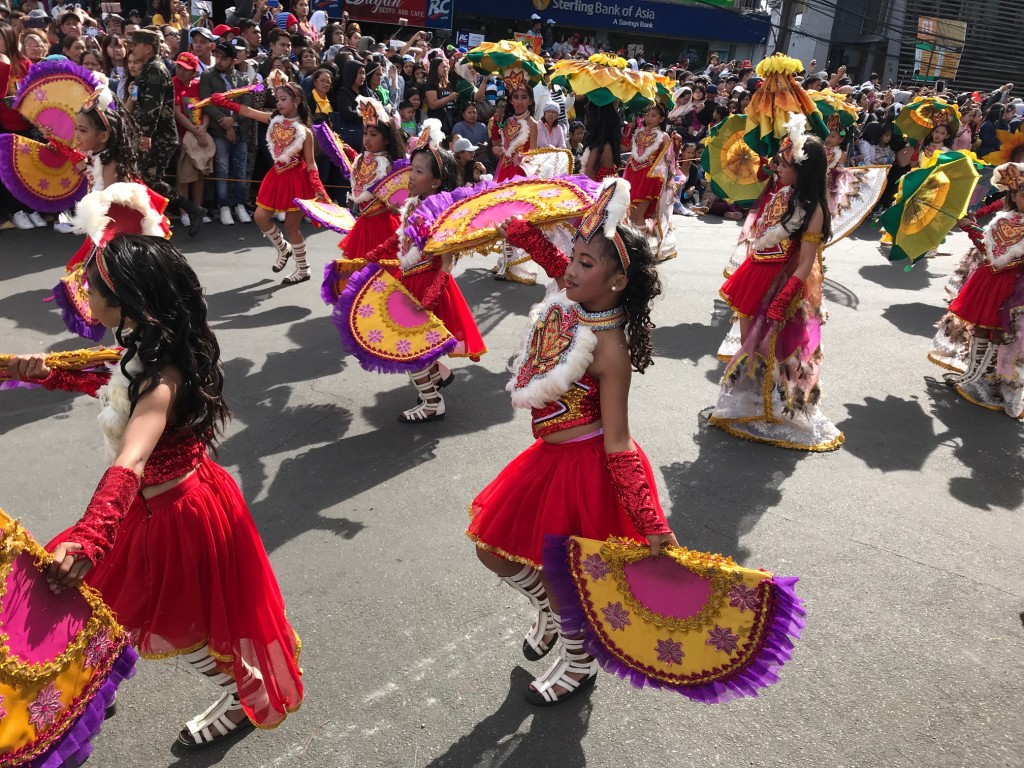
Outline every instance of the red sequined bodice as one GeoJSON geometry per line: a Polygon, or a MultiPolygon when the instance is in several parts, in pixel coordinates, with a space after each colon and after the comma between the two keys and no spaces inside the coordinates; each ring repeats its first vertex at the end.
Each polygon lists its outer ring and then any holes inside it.
{"type": "Polygon", "coordinates": [[[572,384],[569,390],[556,400],[540,408],[531,409],[533,434],[538,438],[571,428],[594,423],[601,419],[599,384],[596,380],[588,373],[572,384]]]}
{"type": "Polygon", "coordinates": [[[197,467],[206,455],[206,446],[191,429],[169,428],[161,436],[146,464],[142,479],[142,488],[158,485],[186,475],[197,467]]]}

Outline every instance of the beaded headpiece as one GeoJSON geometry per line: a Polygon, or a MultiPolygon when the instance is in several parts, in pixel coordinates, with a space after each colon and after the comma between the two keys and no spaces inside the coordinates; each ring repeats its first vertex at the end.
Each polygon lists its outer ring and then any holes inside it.
{"type": "Polygon", "coordinates": [[[110,131],[109,121],[105,113],[112,103],[112,98],[109,91],[106,87],[101,86],[95,89],[85,101],[80,110],[82,112],[95,112],[98,116],[103,125],[105,130],[110,131]]]}
{"type": "Polygon", "coordinates": [[[381,123],[387,123],[389,120],[388,116],[381,103],[377,100],[370,97],[356,96],[357,109],[361,116],[364,127],[372,126],[376,126],[381,123]]]}
{"type": "Polygon", "coordinates": [[[433,118],[427,118],[422,125],[421,133],[410,142],[409,151],[410,158],[414,151],[425,148],[430,150],[434,156],[439,170],[444,168],[439,148],[445,137],[440,120],[433,118]]]}
{"type": "Polygon", "coordinates": [[[998,190],[1004,192],[1017,192],[1024,183],[1024,163],[1005,163],[995,168],[993,172],[992,181],[992,185],[998,190]]]}
{"type": "Polygon", "coordinates": [[[630,260],[627,248],[618,231],[618,226],[623,223],[630,205],[630,183],[624,179],[613,177],[605,180],[597,200],[584,216],[575,236],[588,244],[598,232],[612,242],[620,259],[624,272],[628,271],[630,260]]]}
{"type": "Polygon", "coordinates": [[[524,69],[520,67],[512,67],[505,71],[502,77],[506,92],[510,95],[519,88],[529,90],[528,78],[524,69]]]}

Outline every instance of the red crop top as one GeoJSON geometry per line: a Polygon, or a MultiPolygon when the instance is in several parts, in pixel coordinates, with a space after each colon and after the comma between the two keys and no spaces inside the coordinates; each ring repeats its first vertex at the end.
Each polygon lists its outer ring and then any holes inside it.
{"type": "Polygon", "coordinates": [[[570,390],[553,402],[541,408],[531,409],[533,433],[536,439],[568,429],[594,423],[601,420],[599,383],[587,372],[582,378],[572,384],[570,390]]]}

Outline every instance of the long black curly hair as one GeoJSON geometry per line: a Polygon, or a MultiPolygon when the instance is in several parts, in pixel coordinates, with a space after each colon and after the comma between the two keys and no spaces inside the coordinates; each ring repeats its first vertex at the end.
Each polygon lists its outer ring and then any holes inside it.
{"type": "Polygon", "coordinates": [[[142,176],[140,165],[140,130],[138,124],[130,111],[123,108],[102,110],[98,105],[94,109],[84,110],[80,112],[96,130],[109,132],[109,139],[106,146],[98,155],[105,166],[113,161],[116,165],[118,181],[141,181],[142,176]]]}
{"type": "Polygon", "coordinates": [[[625,273],[628,281],[621,300],[627,312],[626,333],[631,364],[634,370],[641,374],[654,363],[651,332],[656,326],[651,319],[651,305],[654,299],[663,292],[652,248],[646,234],[631,225],[621,224],[615,229],[625,245],[630,261],[628,270],[623,270],[620,259],[611,240],[602,237],[607,246],[607,254],[616,271],[625,273]]]}
{"type": "Polygon", "coordinates": [[[133,409],[139,399],[158,385],[160,370],[173,365],[182,375],[182,383],[173,406],[173,426],[192,429],[211,448],[231,415],[223,394],[224,379],[218,342],[207,321],[207,307],[198,278],[182,254],[169,242],[161,238],[136,235],[118,235],[102,249],[102,258],[116,291],[112,291],[100,276],[94,259],[89,263],[88,280],[106,301],[122,309],[122,320],[115,332],[116,340],[126,349],[119,365],[130,383],[129,394],[133,409]],[[142,362],[143,372],[138,375],[129,374],[127,366],[136,357],[142,362]],[[129,331],[124,330],[126,318],[135,324],[129,331]]]}
{"type": "Polygon", "coordinates": [[[599,106],[589,101],[586,112],[586,130],[582,145],[593,152],[602,152],[605,145],[611,146],[612,153],[617,168],[620,163],[622,136],[622,120],[614,104],[599,106]]]}
{"type": "Polygon", "coordinates": [[[805,159],[794,166],[797,176],[792,195],[781,221],[784,226],[788,224],[795,214],[798,207],[803,209],[806,213],[800,224],[790,236],[790,240],[798,240],[805,232],[816,207],[821,207],[823,215],[822,232],[824,242],[830,240],[832,234],[831,225],[831,216],[827,201],[827,153],[823,142],[815,136],[806,137],[804,145],[805,159]]]}

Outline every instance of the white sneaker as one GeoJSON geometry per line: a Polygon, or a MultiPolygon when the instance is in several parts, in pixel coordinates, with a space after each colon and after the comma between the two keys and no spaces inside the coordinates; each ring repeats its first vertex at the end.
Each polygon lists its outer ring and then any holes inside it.
{"type": "Polygon", "coordinates": [[[189,214],[182,212],[180,215],[180,223],[185,227],[189,227],[191,223],[189,214]]]}
{"type": "Polygon", "coordinates": [[[222,206],[220,209],[220,221],[222,225],[229,226],[235,223],[233,219],[231,214],[231,210],[229,206],[222,206]]]}
{"type": "Polygon", "coordinates": [[[245,224],[251,223],[252,220],[244,205],[238,203],[234,209],[238,223],[245,224]]]}
{"type": "Polygon", "coordinates": [[[74,232],[74,227],[70,222],[59,219],[54,222],[53,228],[56,232],[62,234],[70,234],[74,232]]]}
{"type": "Polygon", "coordinates": [[[44,218],[37,212],[33,211],[28,213],[28,217],[32,224],[37,228],[46,228],[48,225],[44,218]]]}
{"type": "Polygon", "coordinates": [[[35,227],[28,214],[24,211],[18,211],[11,216],[11,221],[16,228],[23,230],[34,229],[35,227]]]}
{"type": "Polygon", "coordinates": [[[204,214],[203,219],[203,223],[206,224],[213,222],[211,218],[208,214],[204,214]]]}

